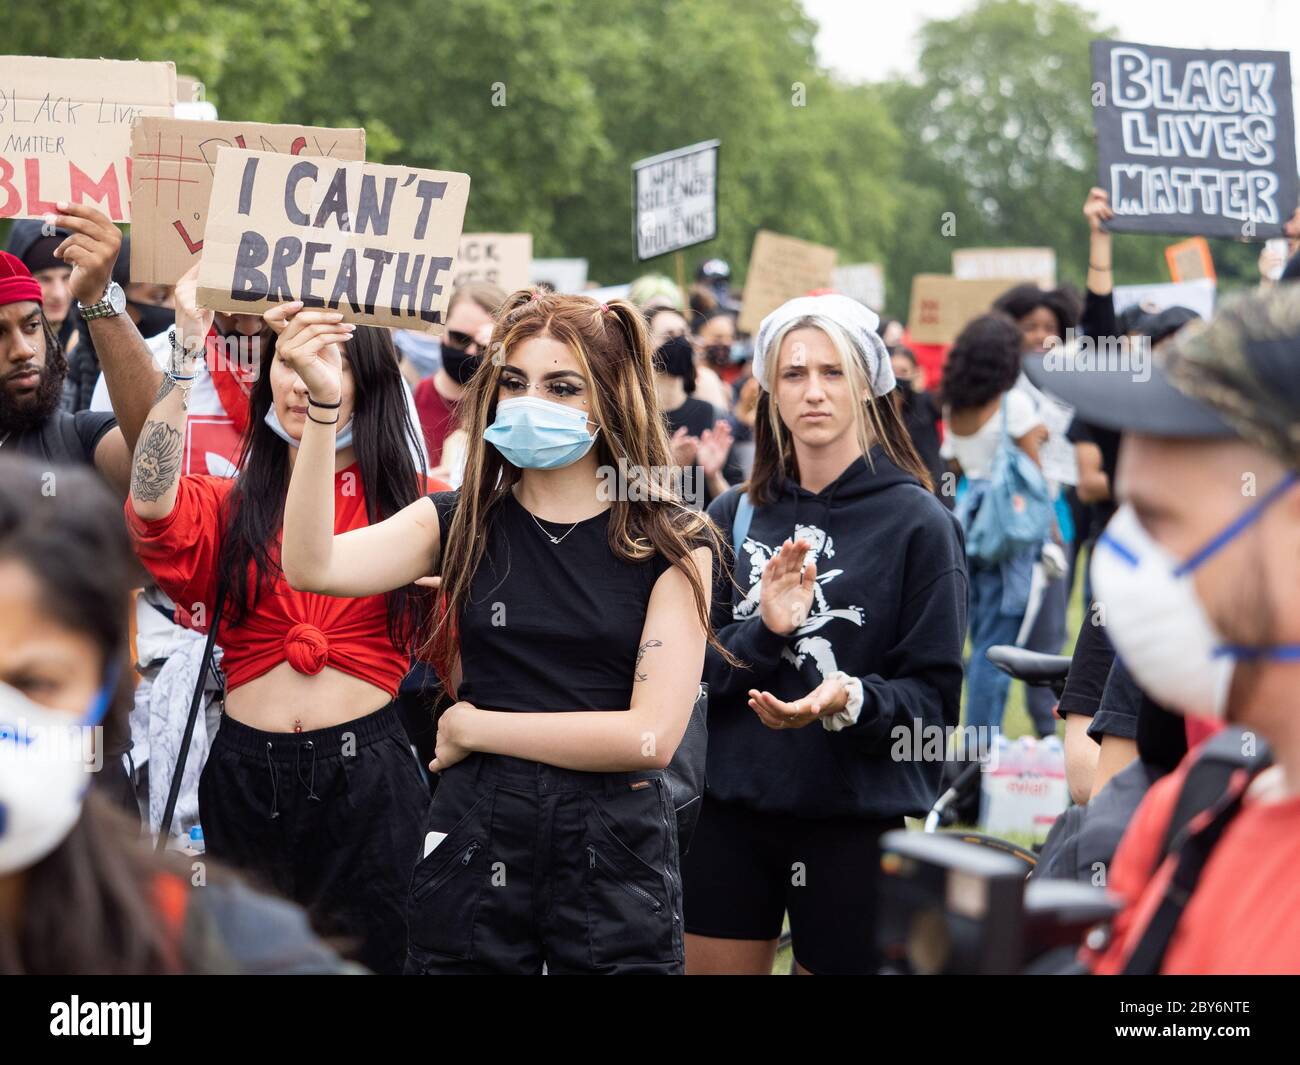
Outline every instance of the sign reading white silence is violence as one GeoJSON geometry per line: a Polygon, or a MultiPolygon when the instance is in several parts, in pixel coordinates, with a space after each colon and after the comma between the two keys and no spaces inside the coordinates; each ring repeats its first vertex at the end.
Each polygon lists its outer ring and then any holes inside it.
{"type": "Polygon", "coordinates": [[[468,174],[221,148],[217,155],[199,282],[200,305],[231,313],[259,313],[281,302],[300,300],[307,306],[342,311],[347,322],[438,333],[442,332],[470,186],[468,174]]]}
{"type": "Polygon", "coordinates": [[[1284,52],[1187,50],[1111,41],[1093,41],[1094,112],[1101,186],[1108,190],[1115,216],[1107,225],[1112,230],[1264,239],[1276,235],[1295,209],[1300,191],[1296,169],[1295,130],[1288,54],[1284,52]]]}
{"type": "Polygon", "coordinates": [[[713,239],[717,236],[717,185],[719,140],[710,140],[640,160],[633,164],[634,231],[638,260],[643,261],[713,239]]]}

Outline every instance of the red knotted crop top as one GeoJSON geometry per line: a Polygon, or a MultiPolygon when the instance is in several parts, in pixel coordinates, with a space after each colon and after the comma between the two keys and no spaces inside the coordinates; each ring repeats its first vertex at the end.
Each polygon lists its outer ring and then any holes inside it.
{"type": "MultiPolygon", "coordinates": [[[[224,616],[217,640],[224,652],[222,664],[232,691],[286,661],[300,674],[315,675],[328,666],[395,694],[410,665],[407,654],[394,647],[387,634],[386,601],[382,595],[359,598],[344,598],[294,591],[281,576],[269,582],[251,613],[237,626],[224,616]]],[[[128,499],[124,510],[137,554],[162,589],[178,604],[178,621],[191,627],[190,614],[198,603],[213,609],[222,529],[219,523],[225,498],[234,486],[234,480],[203,475],[187,475],[180,478],[175,508],[166,517],[151,521],[139,518],[128,499]]],[[[335,534],[368,525],[365,502],[354,465],[335,474],[335,534]]],[[[279,540],[270,555],[278,565],[279,540]]]]}

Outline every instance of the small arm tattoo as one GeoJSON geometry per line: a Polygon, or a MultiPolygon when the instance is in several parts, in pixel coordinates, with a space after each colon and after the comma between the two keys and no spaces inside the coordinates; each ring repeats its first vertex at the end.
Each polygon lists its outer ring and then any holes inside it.
{"type": "Polygon", "coordinates": [[[165,398],[176,387],[176,383],[171,377],[164,373],[160,386],[155,398],[154,404],[155,406],[165,398]]]}
{"type": "Polygon", "coordinates": [[[180,470],[182,446],[182,434],[163,422],[150,421],[146,423],[138,441],[132,468],[131,493],[140,502],[155,502],[175,485],[180,470]]]}
{"type": "MultiPolygon", "coordinates": [[[[635,666],[639,667],[644,656],[649,649],[662,646],[662,642],[653,638],[641,645],[637,652],[635,666]]],[[[647,674],[641,673],[638,669],[634,670],[635,678],[634,682],[647,680],[647,674]]]]}

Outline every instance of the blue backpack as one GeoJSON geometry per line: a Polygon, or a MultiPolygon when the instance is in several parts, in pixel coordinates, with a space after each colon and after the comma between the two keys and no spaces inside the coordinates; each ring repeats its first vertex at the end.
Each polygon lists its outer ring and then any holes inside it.
{"type": "Polygon", "coordinates": [[[971,557],[990,563],[1003,561],[1041,543],[1050,535],[1053,506],[1048,485],[1039,467],[1011,438],[1007,426],[1007,398],[1004,394],[1001,407],[1002,434],[987,482],[969,493],[965,499],[965,512],[962,516],[966,532],[966,549],[971,557]]]}

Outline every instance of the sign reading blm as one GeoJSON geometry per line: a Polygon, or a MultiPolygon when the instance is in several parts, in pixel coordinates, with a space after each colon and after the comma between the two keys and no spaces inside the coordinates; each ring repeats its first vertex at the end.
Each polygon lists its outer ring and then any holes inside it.
{"type": "Polygon", "coordinates": [[[1113,41],[1092,42],[1093,98],[1101,186],[1107,189],[1115,216],[1108,224],[1110,230],[1262,239],[1278,235],[1295,209],[1300,191],[1296,168],[1295,130],[1288,54],[1284,52],[1179,49],[1113,41]]]}
{"type": "Polygon", "coordinates": [[[198,282],[199,305],[219,311],[258,314],[279,303],[300,299],[306,306],[342,311],[347,322],[442,333],[471,180],[467,174],[221,147],[217,155],[198,282]]]}
{"type": "Polygon", "coordinates": [[[641,160],[633,164],[635,237],[638,260],[643,261],[713,239],[717,236],[717,184],[719,140],[710,140],[641,160]]]}

